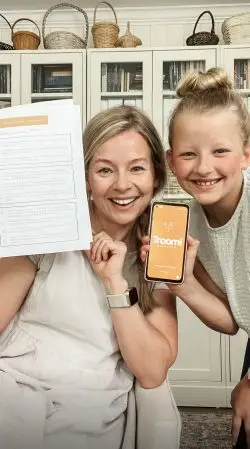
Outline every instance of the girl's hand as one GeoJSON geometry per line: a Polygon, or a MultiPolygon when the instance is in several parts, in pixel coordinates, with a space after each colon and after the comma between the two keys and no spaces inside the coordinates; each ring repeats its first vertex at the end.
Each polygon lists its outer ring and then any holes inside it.
{"type": "MultiPolygon", "coordinates": [[[[197,254],[199,243],[199,241],[194,239],[188,234],[187,241],[187,249],[185,265],[184,280],[183,284],[167,284],[170,291],[177,295],[180,295],[184,288],[185,289],[188,284],[194,280],[194,276],[193,274],[195,261],[197,254]]],[[[147,255],[149,251],[150,247],[150,241],[149,236],[144,236],[142,240],[142,244],[140,252],[140,256],[143,263],[145,263],[147,255]]]]}
{"type": "Polygon", "coordinates": [[[187,237],[187,248],[185,264],[184,276],[184,280],[182,284],[167,284],[170,291],[175,294],[181,297],[182,295],[182,291],[184,295],[185,295],[187,287],[195,280],[193,272],[194,270],[194,266],[197,255],[198,248],[200,242],[189,235],[187,237]]]}
{"type": "Polygon", "coordinates": [[[92,245],[90,251],[84,251],[95,273],[100,277],[110,294],[123,293],[127,287],[127,283],[123,277],[123,267],[127,249],[125,242],[113,240],[109,235],[102,231],[94,236],[92,245]]]}

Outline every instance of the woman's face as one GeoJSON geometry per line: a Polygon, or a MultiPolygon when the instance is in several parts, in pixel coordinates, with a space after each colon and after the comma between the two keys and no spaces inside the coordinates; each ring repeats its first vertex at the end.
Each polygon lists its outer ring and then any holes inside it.
{"type": "Polygon", "coordinates": [[[154,189],[156,184],[153,164],[151,158],[150,150],[147,143],[141,135],[133,130],[128,130],[112,138],[99,147],[90,162],[88,174],[88,186],[95,212],[102,229],[109,233],[114,226],[126,229],[130,229],[136,220],[148,206],[153,196],[154,189]]]}

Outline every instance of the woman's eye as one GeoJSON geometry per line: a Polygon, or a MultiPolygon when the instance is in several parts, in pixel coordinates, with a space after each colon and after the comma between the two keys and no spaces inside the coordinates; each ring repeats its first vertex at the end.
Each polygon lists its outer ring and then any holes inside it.
{"type": "Polygon", "coordinates": [[[189,151],[189,152],[182,153],[182,154],[181,156],[186,159],[189,159],[195,157],[195,153],[189,151]]]}
{"type": "Polygon", "coordinates": [[[139,166],[133,166],[131,169],[131,171],[136,172],[138,172],[145,171],[145,167],[139,166]]]}
{"type": "Polygon", "coordinates": [[[111,173],[112,173],[112,172],[111,168],[105,167],[101,168],[98,170],[99,175],[100,174],[106,175],[111,173]]]}

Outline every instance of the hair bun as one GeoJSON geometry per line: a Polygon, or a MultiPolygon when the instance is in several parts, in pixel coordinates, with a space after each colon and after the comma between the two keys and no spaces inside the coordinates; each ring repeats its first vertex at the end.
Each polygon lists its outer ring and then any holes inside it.
{"type": "Polygon", "coordinates": [[[233,89],[233,83],[231,79],[223,69],[217,67],[215,68],[211,68],[205,72],[188,72],[182,76],[177,86],[176,91],[178,97],[183,98],[191,93],[213,89],[233,89]]]}

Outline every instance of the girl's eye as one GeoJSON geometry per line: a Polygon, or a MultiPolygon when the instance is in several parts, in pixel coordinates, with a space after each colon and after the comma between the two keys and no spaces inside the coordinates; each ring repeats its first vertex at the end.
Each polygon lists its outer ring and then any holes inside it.
{"type": "Polygon", "coordinates": [[[224,148],[220,148],[218,149],[217,149],[213,152],[218,155],[224,154],[229,152],[229,150],[224,148]]]}
{"type": "Polygon", "coordinates": [[[100,174],[105,175],[112,173],[112,172],[111,168],[105,167],[101,168],[98,170],[99,175],[100,174]]]}
{"type": "Polygon", "coordinates": [[[145,167],[139,166],[133,166],[131,169],[131,171],[136,172],[140,172],[145,171],[145,167]]]}

